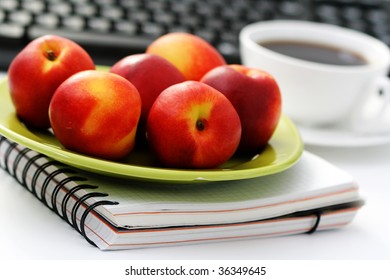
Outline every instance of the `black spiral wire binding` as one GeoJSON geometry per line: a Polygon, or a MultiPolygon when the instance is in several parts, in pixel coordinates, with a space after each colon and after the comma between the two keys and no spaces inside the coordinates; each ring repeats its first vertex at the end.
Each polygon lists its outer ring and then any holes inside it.
{"type": "Polygon", "coordinates": [[[4,163],[4,167],[5,171],[9,173],[13,176],[14,176],[14,175],[9,168],[8,163],[8,158],[9,158],[12,151],[16,148],[17,144],[15,143],[10,143],[10,145],[6,151],[4,157],[5,161],[4,163]]]}
{"type": "Polygon", "coordinates": [[[82,189],[96,189],[99,187],[86,184],[82,184],[73,188],[67,192],[63,200],[62,199],[61,207],[62,213],[62,217],[69,225],[74,226],[68,218],[66,208],[67,210],[67,204],[70,198],[78,191],[82,189]]]}
{"type": "Polygon", "coordinates": [[[85,177],[78,176],[76,171],[67,167],[63,164],[50,159],[42,154],[38,153],[31,157],[27,156],[28,152],[33,150],[23,147],[1,135],[0,136],[0,148],[4,142],[8,146],[5,151],[4,156],[4,164],[3,169],[17,180],[17,182],[27,189],[45,205],[63,219],[84,237],[92,245],[97,246],[87,235],[85,230],[86,224],[85,224],[88,214],[92,212],[96,213],[95,208],[101,205],[115,205],[119,202],[104,200],[97,201],[88,206],[86,202],[89,198],[98,197],[107,197],[109,194],[98,192],[91,192],[79,197],[75,196],[77,192],[83,189],[96,189],[99,187],[83,183],[84,184],[78,184],[70,189],[66,189],[66,185],[71,182],[87,181],[85,177]],[[50,206],[46,197],[47,188],[51,182],[55,182],[56,185],[51,195],[50,206]],[[27,175],[32,165],[37,168],[32,177],[30,189],[27,183],[27,175]],[[57,205],[57,201],[58,193],[64,189],[66,193],[61,202],[61,215],[57,205]],[[17,175],[17,170],[20,163],[23,158],[28,159],[22,170],[21,180],[17,175]],[[76,201],[71,210],[71,220],[67,214],[67,207],[68,203],[71,198],[75,199],[76,201]],[[44,173],[44,179],[40,192],[39,196],[37,190],[38,178],[44,173]],[[81,206],[85,209],[80,219],[80,226],[78,226],[77,219],[77,213],[81,206]],[[59,181],[55,179],[56,176],[65,173],[73,175],[59,181]],[[8,162],[13,151],[18,152],[11,167],[8,162]],[[37,161],[43,157],[48,161],[42,164],[38,164],[37,161]],[[50,166],[54,166],[59,169],[52,172],[47,170],[50,166]]]}
{"type": "Polygon", "coordinates": [[[89,243],[94,246],[97,246],[87,235],[85,231],[85,222],[88,215],[91,211],[94,211],[94,208],[101,205],[116,205],[120,203],[112,201],[104,200],[100,200],[102,201],[98,201],[91,205],[84,211],[80,221],[80,232],[89,243]]]}
{"type": "Polygon", "coordinates": [[[310,230],[305,233],[310,234],[311,234],[315,232],[317,230],[321,220],[322,212],[323,211],[317,211],[313,214],[316,216],[316,220],[313,226],[310,230]]]}
{"type": "Polygon", "coordinates": [[[24,184],[23,178],[20,180],[17,175],[17,166],[18,166],[20,161],[30,150],[28,148],[24,148],[23,150],[18,153],[13,164],[13,173],[15,178],[20,184],[24,186],[23,182],[24,184]]]}
{"type": "Polygon", "coordinates": [[[85,178],[78,176],[70,176],[60,181],[55,187],[51,196],[51,202],[52,210],[57,214],[60,216],[62,216],[61,215],[58,210],[57,205],[57,198],[58,194],[62,189],[66,190],[65,184],[70,183],[70,182],[86,180],[85,178]]]}
{"type": "MultiPolygon", "coordinates": [[[[50,182],[54,181],[54,179],[57,175],[69,172],[74,172],[73,170],[66,168],[61,168],[59,169],[54,171],[49,174],[45,179],[42,186],[41,191],[41,201],[47,206],[49,206],[47,201],[46,198],[46,193],[47,187],[48,187],[50,182]]],[[[57,185],[61,183],[60,182],[56,182],[57,185]]]]}
{"type": "Polygon", "coordinates": [[[1,135],[0,136],[0,147],[1,147],[3,142],[6,142],[6,138],[1,135]]]}
{"type": "Polygon", "coordinates": [[[74,205],[71,212],[71,219],[73,227],[80,233],[81,233],[81,229],[78,227],[77,222],[77,212],[81,205],[83,205],[86,200],[93,197],[105,197],[109,195],[104,193],[98,192],[90,192],[92,193],[88,193],[79,198],[74,205]]]}
{"type": "Polygon", "coordinates": [[[39,176],[42,174],[40,173],[46,173],[47,176],[48,174],[46,168],[50,166],[55,166],[56,162],[52,161],[49,161],[37,166],[37,170],[35,171],[31,181],[31,191],[35,197],[36,195],[36,197],[41,200],[41,197],[39,197],[37,192],[36,189],[37,184],[39,176]]]}
{"type": "Polygon", "coordinates": [[[28,160],[22,171],[22,186],[25,186],[23,187],[28,188],[27,183],[27,175],[28,171],[32,165],[36,163],[36,161],[40,159],[46,157],[42,154],[37,154],[28,160]]]}

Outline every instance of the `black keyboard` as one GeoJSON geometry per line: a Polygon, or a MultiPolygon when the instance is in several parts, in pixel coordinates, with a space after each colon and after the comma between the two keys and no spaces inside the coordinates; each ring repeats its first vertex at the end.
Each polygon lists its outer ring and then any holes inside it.
{"type": "Polygon", "coordinates": [[[239,63],[238,34],[242,27],[253,22],[275,19],[297,19],[320,22],[324,22],[356,29],[376,37],[390,45],[390,1],[378,0],[340,0],[336,1],[316,0],[0,0],[0,70],[6,70],[13,57],[31,40],[45,34],[57,34],[76,41],[89,52],[97,64],[110,65],[126,55],[143,52],[152,41],[165,33],[178,31],[189,32],[204,38],[217,48],[229,63],[239,63]]]}

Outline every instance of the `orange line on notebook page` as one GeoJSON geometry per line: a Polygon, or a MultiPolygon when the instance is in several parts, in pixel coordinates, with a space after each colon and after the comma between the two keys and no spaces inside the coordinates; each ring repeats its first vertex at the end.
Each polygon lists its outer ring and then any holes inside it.
{"type": "MultiPolygon", "coordinates": [[[[306,227],[302,229],[276,232],[273,233],[238,236],[215,238],[196,239],[190,240],[179,241],[161,242],[143,243],[137,244],[114,244],[110,245],[107,241],[94,230],[87,225],[85,226],[102,241],[109,246],[135,246],[156,245],[184,243],[196,242],[205,241],[236,239],[240,239],[254,237],[264,237],[290,234],[307,232],[311,227],[306,227]]],[[[198,226],[197,229],[211,228],[230,227],[234,227],[245,226],[251,224],[262,224],[280,222],[276,220],[269,220],[265,221],[259,221],[249,222],[237,224],[215,225],[210,225],[198,226]]],[[[121,232],[117,230],[108,223],[106,221],[102,220],[115,234],[134,234],[138,232],[154,232],[171,231],[172,228],[168,229],[164,228],[156,229],[136,229],[129,232],[121,232]]],[[[324,216],[328,216],[333,215],[350,212],[356,212],[360,207],[360,206],[352,208],[343,209],[324,214],[324,216]]],[[[317,228],[321,230],[345,226],[350,222],[344,222],[342,223],[337,223],[329,225],[321,225],[317,228]]],[[[283,219],[285,221],[294,220],[307,219],[312,216],[307,216],[305,217],[291,217],[283,219]]],[[[183,231],[193,229],[192,227],[179,227],[174,229],[176,231],[183,231]]],[[[95,217],[99,218],[98,216],[95,217]]]]}
{"type": "MultiPolygon", "coordinates": [[[[302,233],[307,232],[311,228],[303,228],[303,229],[284,231],[277,232],[264,234],[257,234],[238,236],[234,236],[215,238],[205,238],[186,240],[173,241],[159,242],[144,243],[134,244],[130,243],[120,244],[113,244],[108,246],[114,247],[127,246],[141,247],[139,246],[152,246],[168,244],[179,244],[190,243],[210,241],[241,239],[260,237],[269,237],[283,235],[289,235],[302,233]]],[[[327,225],[326,228],[331,228],[340,227],[349,223],[336,223],[338,224],[327,225]]],[[[319,227],[320,230],[326,227],[319,227]]]]}

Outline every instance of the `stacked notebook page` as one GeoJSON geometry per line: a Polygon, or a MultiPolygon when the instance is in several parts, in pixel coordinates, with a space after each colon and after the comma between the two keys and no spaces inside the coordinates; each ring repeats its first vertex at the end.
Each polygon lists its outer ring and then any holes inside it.
{"type": "Polygon", "coordinates": [[[363,203],[357,183],[350,175],[326,161],[306,151],[298,162],[286,171],[253,179],[189,184],[173,184],[113,178],[73,169],[0,136],[0,165],[22,185],[84,236],[92,244],[103,250],[110,250],[197,243],[288,235],[343,227],[352,221],[363,203]]]}

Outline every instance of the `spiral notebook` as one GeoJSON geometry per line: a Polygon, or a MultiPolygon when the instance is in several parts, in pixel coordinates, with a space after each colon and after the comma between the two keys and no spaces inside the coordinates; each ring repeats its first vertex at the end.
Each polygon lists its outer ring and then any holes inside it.
{"type": "Polygon", "coordinates": [[[352,221],[363,203],[357,184],[350,175],[320,158],[306,151],[295,165],[289,169],[280,173],[247,180],[190,184],[172,184],[118,179],[90,173],[69,167],[11,141],[0,135],[0,165],[23,186],[65,221],[75,228],[90,243],[103,250],[112,250],[199,243],[298,234],[343,227],[352,221]]]}

